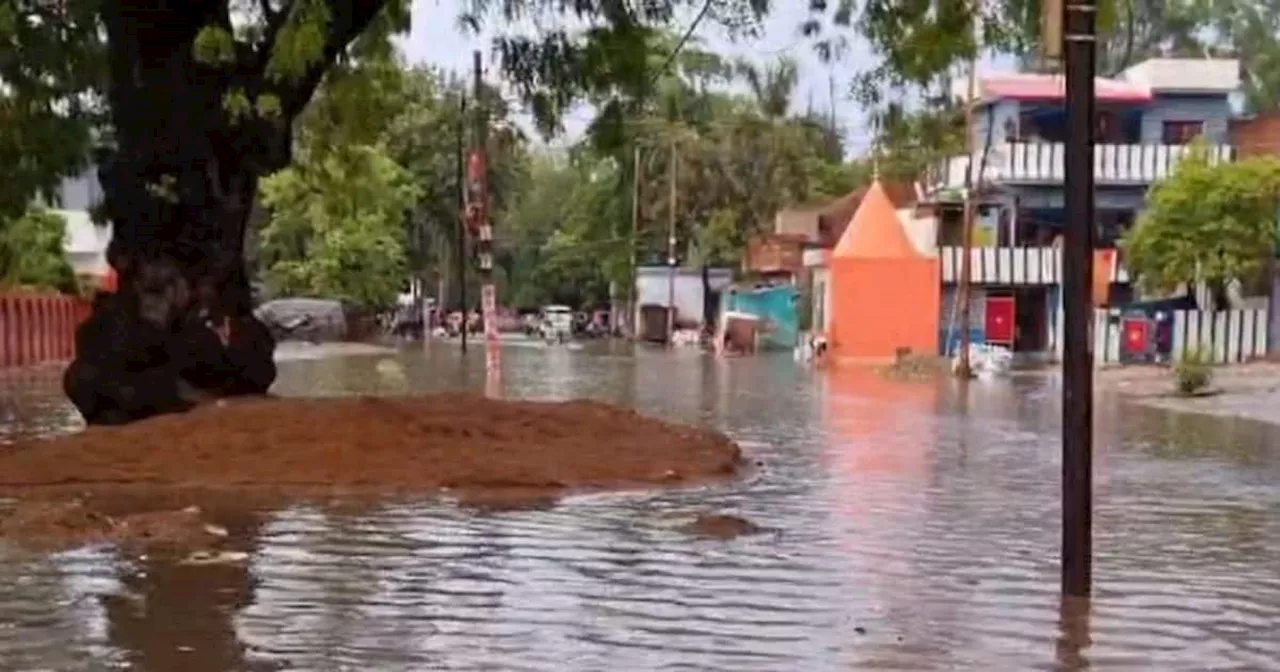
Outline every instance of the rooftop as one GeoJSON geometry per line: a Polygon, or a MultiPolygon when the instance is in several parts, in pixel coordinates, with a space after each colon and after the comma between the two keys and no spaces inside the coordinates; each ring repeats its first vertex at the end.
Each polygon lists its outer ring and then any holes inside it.
{"type": "MultiPolygon", "coordinates": [[[[1240,84],[1240,63],[1235,59],[1156,58],[1132,66],[1115,78],[1096,78],[1096,100],[1107,102],[1138,103],[1148,102],[1156,94],[1227,95],[1237,90],[1240,84]]],[[[988,102],[1004,99],[1021,100],[1062,100],[1065,95],[1065,81],[1062,74],[1015,73],[988,73],[979,75],[977,85],[977,99],[988,102]]],[[[952,94],[961,101],[967,97],[967,82],[962,79],[953,83],[952,94]]]]}

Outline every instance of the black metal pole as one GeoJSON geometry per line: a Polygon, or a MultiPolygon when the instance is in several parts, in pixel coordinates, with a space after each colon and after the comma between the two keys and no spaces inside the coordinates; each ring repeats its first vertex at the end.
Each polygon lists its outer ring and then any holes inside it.
{"type": "Polygon", "coordinates": [[[466,296],[466,238],[467,234],[466,221],[466,190],[464,172],[465,135],[467,115],[466,95],[464,91],[460,97],[458,123],[456,129],[456,181],[458,212],[456,258],[456,276],[459,287],[460,307],[462,316],[461,331],[461,350],[465,353],[467,349],[468,314],[466,296]]]}
{"type": "Polygon", "coordinates": [[[1091,593],[1092,555],[1092,431],[1093,361],[1091,344],[1094,225],[1094,195],[1093,154],[1096,0],[1065,0],[1063,9],[1067,135],[1065,150],[1065,216],[1063,277],[1064,307],[1062,442],[1062,545],[1061,588],[1064,595],[1082,597],[1091,593]]]}

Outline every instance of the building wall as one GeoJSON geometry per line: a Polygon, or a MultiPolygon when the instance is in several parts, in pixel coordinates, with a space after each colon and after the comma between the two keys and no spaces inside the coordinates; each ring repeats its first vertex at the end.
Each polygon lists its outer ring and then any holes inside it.
{"type": "MultiPolygon", "coordinates": [[[[675,280],[675,304],[678,321],[692,321],[701,322],[704,308],[704,299],[702,277],[700,269],[680,269],[675,280]]],[[[637,270],[636,305],[637,313],[635,317],[639,324],[639,309],[645,305],[667,306],[670,294],[669,271],[664,267],[643,267],[637,270]]],[[[711,291],[719,293],[732,282],[732,271],[728,269],[710,269],[711,291]]]]}
{"type": "MultiPolygon", "coordinates": [[[[944,355],[955,354],[960,338],[961,331],[958,296],[959,291],[957,285],[944,285],[940,287],[939,322],[939,352],[944,355]],[[950,336],[951,348],[948,348],[948,336],[950,336]]],[[[970,287],[970,342],[976,344],[985,343],[985,326],[986,292],[985,287],[974,285],[970,287]]]]}
{"type": "Polygon", "coordinates": [[[1006,135],[1005,128],[1008,120],[1012,120],[1016,128],[1019,119],[1020,107],[1018,101],[1012,100],[1000,100],[979,108],[974,120],[974,146],[980,150],[985,144],[987,140],[987,128],[989,124],[994,124],[991,133],[991,147],[999,147],[1009,140],[1006,135]]]}
{"type": "Polygon", "coordinates": [[[96,166],[90,166],[78,176],[64,179],[59,189],[59,202],[55,204],[59,209],[71,211],[88,211],[100,203],[103,197],[102,189],[97,177],[97,170],[96,166]]]}
{"type": "Polygon", "coordinates": [[[1162,144],[1163,125],[1164,121],[1204,121],[1204,139],[1211,144],[1225,144],[1229,142],[1229,121],[1232,114],[1229,99],[1224,95],[1201,96],[1171,95],[1161,95],[1151,102],[1144,111],[1141,127],[1141,143],[1146,144],[1162,144]]]}
{"type": "Polygon", "coordinates": [[[906,348],[915,353],[929,353],[937,349],[939,269],[937,260],[922,258],[863,258],[837,257],[832,260],[833,304],[829,330],[832,352],[837,358],[870,362],[891,362],[900,348],[906,348]]]}
{"type": "Polygon", "coordinates": [[[916,208],[901,208],[897,212],[909,238],[918,251],[925,256],[936,256],[938,244],[938,219],[930,214],[917,213],[916,208]]]}
{"type": "MultiPolygon", "coordinates": [[[[1147,189],[1143,187],[1131,188],[1095,188],[1095,208],[1109,210],[1140,210],[1144,206],[1147,189]]],[[[1019,206],[1025,208],[1048,209],[1060,209],[1065,207],[1064,192],[1061,186],[1037,187],[1024,186],[1012,188],[1017,197],[1019,206]]],[[[1012,198],[1002,203],[1007,207],[1012,206],[1012,198]]]]}
{"type": "Polygon", "coordinates": [[[1237,149],[1238,155],[1242,158],[1265,155],[1280,156],[1280,114],[1274,113],[1255,117],[1250,119],[1237,121],[1231,124],[1230,133],[1232,143],[1237,149]]]}
{"type": "MultiPolygon", "coordinates": [[[[1231,141],[1229,125],[1232,114],[1230,102],[1227,95],[1159,95],[1143,109],[1140,136],[1140,142],[1144,144],[1161,144],[1164,121],[1204,121],[1204,134],[1207,141],[1214,144],[1226,144],[1231,141]]],[[[973,137],[976,147],[982,148],[986,140],[987,127],[990,122],[996,124],[992,130],[992,147],[999,146],[1008,141],[1005,131],[1006,123],[1011,119],[1016,126],[1019,120],[1019,101],[1003,100],[983,107],[974,120],[973,137]]]]}
{"type": "Polygon", "coordinates": [[[815,333],[826,333],[830,323],[831,307],[831,293],[830,271],[827,266],[813,268],[812,313],[812,320],[811,331],[815,333]]]}
{"type": "Polygon", "coordinates": [[[800,210],[786,209],[778,212],[775,217],[774,233],[786,235],[799,235],[811,242],[816,242],[818,235],[818,215],[811,210],[800,210]]]}

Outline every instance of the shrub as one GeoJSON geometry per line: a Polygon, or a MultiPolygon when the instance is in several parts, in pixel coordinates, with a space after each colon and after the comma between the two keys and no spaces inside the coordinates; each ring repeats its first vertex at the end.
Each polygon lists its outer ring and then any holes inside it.
{"type": "Polygon", "coordinates": [[[1174,365],[1174,379],[1176,390],[1181,395],[1192,395],[1204,390],[1212,381],[1212,371],[1209,358],[1204,351],[1198,349],[1189,352],[1174,365]]]}

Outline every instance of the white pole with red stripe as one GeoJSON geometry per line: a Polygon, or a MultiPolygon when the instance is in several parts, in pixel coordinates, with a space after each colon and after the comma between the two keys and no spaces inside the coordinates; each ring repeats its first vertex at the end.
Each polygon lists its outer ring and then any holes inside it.
{"type": "Polygon", "coordinates": [[[477,241],[477,258],[482,287],[481,299],[485,336],[485,348],[486,396],[500,396],[500,343],[498,327],[496,289],[493,278],[493,236],[492,223],[489,217],[489,195],[487,187],[487,162],[486,158],[487,126],[483,105],[481,53],[476,50],[473,54],[474,84],[474,98],[476,105],[475,131],[474,144],[467,163],[468,205],[468,219],[471,230],[477,241]]]}

